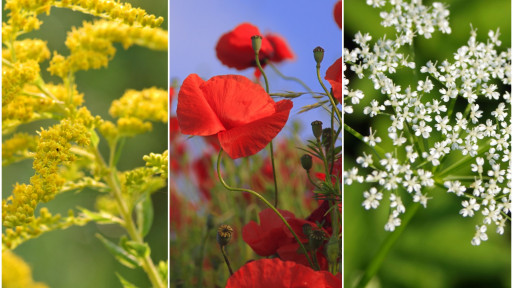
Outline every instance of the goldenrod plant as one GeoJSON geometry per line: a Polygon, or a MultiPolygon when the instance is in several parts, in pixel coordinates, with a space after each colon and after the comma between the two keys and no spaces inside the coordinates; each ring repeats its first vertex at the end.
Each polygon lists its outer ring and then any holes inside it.
{"type": "MultiPolygon", "coordinates": [[[[83,83],[77,80],[85,71],[101,69],[105,70],[119,48],[127,49],[136,46],[154,50],[162,56],[162,62],[166,63],[168,39],[166,30],[161,28],[164,18],[149,13],[128,3],[104,0],[7,0],[3,6],[6,11],[2,28],[2,162],[5,171],[22,162],[32,162],[31,177],[16,183],[11,191],[2,190],[2,237],[3,287],[48,287],[33,281],[29,266],[12,251],[19,246],[48,232],[65,229],[71,226],[83,226],[91,222],[101,225],[121,226],[125,231],[114,238],[97,231],[95,240],[103,244],[121,264],[133,269],[142,269],[153,287],[167,287],[167,261],[155,261],[145,237],[152,226],[154,215],[152,196],[158,191],[166,191],[168,172],[168,151],[146,151],[128,138],[142,138],[157,125],[162,133],[167,130],[168,93],[166,87],[125,87],[125,93],[116,96],[109,109],[110,117],[96,115],[85,105],[86,99],[93,99],[80,90],[90,91],[95,83],[83,83]],[[70,9],[76,14],[89,14],[80,27],[73,27],[67,32],[64,49],[53,49],[45,39],[32,38],[54,10],[70,9]],[[67,215],[54,212],[47,203],[64,193],[75,195],[84,190],[96,190],[94,208],[83,205],[70,206],[67,215]],[[138,157],[141,167],[120,168],[120,158],[128,157],[126,151],[130,143],[145,152],[138,157]]],[[[120,271],[112,271],[119,279],[118,287],[136,287],[120,271]]],[[[134,63],[132,73],[138,73],[134,63]]],[[[159,259],[167,259],[166,255],[159,255],[159,259]]],[[[106,282],[104,287],[114,287],[106,282]]]]}

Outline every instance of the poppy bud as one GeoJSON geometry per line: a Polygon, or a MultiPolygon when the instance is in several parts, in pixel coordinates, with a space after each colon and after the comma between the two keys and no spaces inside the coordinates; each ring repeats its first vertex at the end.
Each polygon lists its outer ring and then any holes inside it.
{"type": "Polygon", "coordinates": [[[258,54],[261,48],[262,44],[262,36],[258,35],[253,35],[255,36],[251,36],[253,50],[254,50],[256,54],[258,54]]]}
{"type": "Polygon", "coordinates": [[[217,234],[217,241],[221,247],[225,246],[230,242],[233,232],[234,231],[232,227],[228,225],[222,225],[220,226],[219,226],[217,234]]]}
{"type": "Polygon", "coordinates": [[[326,246],[326,253],[327,259],[329,263],[334,263],[338,260],[337,259],[341,257],[341,244],[339,240],[336,236],[332,236],[329,240],[326,246]]]}
{"type": "Polygon", "coordinates": [[[324,56],[324,49],[322,47],[318,46],[313,50],[314,54],[314,59],[319,66],[322,61],[324,56]]]}
{"type": "Polygon", "coordinates": [[[312,127],[312,131],[314,136],[318,139],[320,139],[323,130],[322,129],[322,122],[317,120],[311,123],[312,127]]]}
{"type": "Polygon", "coordinates": [[[308,154],[306,154],[301,157],[301,164],[303,168],[307,171],[309,171],[312,167],[312,157],[308,154]]]}
{"type": "Polygon", "coordinates": [[[323,243],[326,238],[325,234],[322,230],[318,229],[313,229],[309,236],[309,245],[311,249],[315,250],[319,248],[323,243]]]}

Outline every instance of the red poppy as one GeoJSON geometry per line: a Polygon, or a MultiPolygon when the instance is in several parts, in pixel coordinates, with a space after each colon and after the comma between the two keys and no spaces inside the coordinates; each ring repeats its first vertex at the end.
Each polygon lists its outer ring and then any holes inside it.
{"type": "MultiPolygon", "coordinates": [[[[242,23],[233,30],[222,35],[216,46],[216,51],[218,59],[225,65],[231,68],[235,68],[238,70],[243,70],[252,67],[256,67],[256,63],[252,43],[251,37],[255,35],[262,35],[257,27],[249,23],[242,23]]],[[[264,67],[266,61],[270,61],[278,63],[288,59],[294,59],[294,55],[283,37],[274,34],[267,34],[262,40],[262,45],[259,54],[259,60],[264,67]]],[[[259,76],[260,72],[255,70],[255,75],[259,76]]]]}
{"type": "Polygon", "coordinates": [[[216,76],[206,81],[202,80],[197,74],[191,74],[184,81],[179,92],[177,112],[178,120],[181,131],[184,134],[203,136],[217,135],[220,145],[232,159],[249,156],[255,154],[264,148],[281,130],[287,121],[293,105],[290,100],[282,100],[275,103],[262,87],[243,76],[231,75],[216,76]]]}
{"type": "MultiPolygon", "coordinates": [[[[260,224],[259,226],[255,221],[251,221],[243,227],[242,232],[243,239],[259,256],[269,256],[275,254],[279,247],[290,242],[290,237],[285,233],[284,228],[287,229],[282,221],[271,208],[263,209],[259,214],[260,224]]],[[[279,210],[279,211],[287,221],[295,218],[294,214],[285,210],[279,210]]]]}
{"type": "Polygon", "coordinates": [[[272,56],[268,59],[271,61],[277,63],[290,59],[291,60],[295,58],[293,53],[286,42],[286,40],[280,36],[276,34],[267,34],[265,37],[271,44],[274,50],[272,56]]]}
{"type": "MultiPolygon", "coordinates": [[[[222,35],[216,46],[216,52],[219,59],[223,64],[231,68],[235,68],[238,70],[243,70],[247,68],[256,66],[254,49],[253,51],[251,37],[255,35],[261,35],[259,29],[254,25],[247,23],[242,23],[233,30],[222,35]]],[[[260,61],[269,58],[273,52],[273,47],[269,41],[265,38],[262,39],[262,45],[259,54],[260,61]]]]}
{"type": "Polygon", "coordinates": [[[341,57],[335,61],[326,71],[325,80],[326,80],[331,84],[334,98],[338,100],[340,104],[342,101],[342,57],[341,57]]]}
{"type": "Polygon", "coordinates": [[[333,13],[335,21],[341,30],[342,28],[342,2],[341,0],[337,2],[334,7],[333,13]]]}
{"type": "Polygon", "coordinates": [[[342,288],[342,280],[340,275],[335,276],[326,271],[316,271],[306,266],[288,261],[283,261],[275,258],[273,259],[263,259],[250,262],[244,265],[229,278],[226,288],[250,288],[267,288],[271,287],[276,288],[305,288],[309,287],[326,288],[342,288]]]}

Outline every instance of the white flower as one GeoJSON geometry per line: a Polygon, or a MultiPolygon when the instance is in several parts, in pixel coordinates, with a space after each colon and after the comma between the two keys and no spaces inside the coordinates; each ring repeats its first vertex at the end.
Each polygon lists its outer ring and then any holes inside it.
{"type": "Polygon", "coordinates": [[[464,208],[460,210],[460,214],[464,217],[471,217],[474,215],[474,211],[478,211],[480,207],[480,205],[476,203],[476,199],[475,198],[471,198],[469,201],[465,200],[461,203],[464,208]]]}
{"type": "Polygon", "coordinates": [[[486,233],[487,227],[486,225],[478,226],[476,224],[476,232],[473,239],[472,238],[471,244],[475,246],[480,245],[481,241],[485,241],[488,240],[488,237],[486,233]]]}
{"type": "Polygon", "coordinates": [[[365,191],[363,194],[365,200],[362,204],[366,210],[372,209],[376,209],[379,206],[380,202],[378,201],[382,200],[383,195],[382,193],[377,191],[376,187],[372,187],[369,191],[365,191]]]}
{"type": "Polygon", "coordinates": [[[389,219],[388,221],[385,225],[385,230],[391,232],[395,230],[395,228],[401,225],[401,220],[402,219],[398,218],[399,213],[395,210],[389,215],[389,219]]]}

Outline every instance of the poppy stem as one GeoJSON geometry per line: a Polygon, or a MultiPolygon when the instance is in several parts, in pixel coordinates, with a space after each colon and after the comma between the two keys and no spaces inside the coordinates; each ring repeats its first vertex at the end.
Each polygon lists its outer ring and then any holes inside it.
{"type": "Polygon", "coordinates": [[[226,264],[229,270],[231,276],[232,274],[233,276],[233,271],[231,267],[230,262],[228,258],[225,250],[225,246],[220,245],[220,248],[224,258],[226,264]]]}
{"type": "Polygon", "coordinates": [[[267,200],[261,195],[259,193],[249,189],[232,187],[227,184],[222,177],[220,169],[220,165],[222,157],[223,149],[221,148],[218,155],[217,164],[217,171],[218,177],[221,183],[227,190],[232,191],[246,192],[251,194],[259,199],[265,203],[269,208],[273,210],[282,221],[294,237],[303,251],[308,262],[311,268],[315,267],[311,259],[307,250],[295,232],[287,221],[279,211],[267,200]]]}
{"type": "MultiPolygon", "coordinates": [[[[271,139],[270,146],[270,154],[273,173],[274,186],[275,194],[275,199],[274,206],[277,207],[278,205],[278,187],[277,182],[275,165],[273,149],[273,144],[271,139]]],[[[257,66],[264,78],[265,82],[266,89],[266,93],[269,94],[269,89],[268,80],[266,75],[260,63],[258,51],[255,51],[255,59],[257,66]]]]}
{"type": "Polygon", "coordinates": [[[339,121],[339,123],[342,123],[342,118],[339,110],[335,108],[337,107],[336,102],[335,102],[333,97],[329,91],[325,86],[321,79],[320,74],[320,64],[317,64],[316,67],[316,71],[318,80],[320,84],[326,93],[335,112],[339,121]]]}

